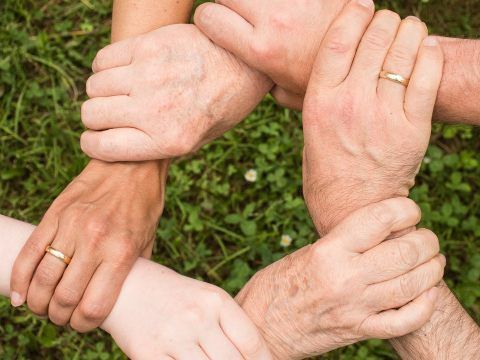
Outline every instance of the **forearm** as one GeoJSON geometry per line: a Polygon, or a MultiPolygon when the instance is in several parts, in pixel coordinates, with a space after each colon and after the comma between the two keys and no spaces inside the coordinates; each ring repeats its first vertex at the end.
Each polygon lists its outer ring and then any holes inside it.
{"type": "MultiPolygon", "coordinates": [[[[193,4],[192,0],[166,0],[162,1],[152,0],[115,0],[113,8],[112,25],[112,42],[120,41],[126,38],[142,34],[170,24],[179,23],[187,21],[189,15],[193,4]]],[[[159,184],[163,195],[168,169],[168,160],[162,161],[151,161],[133,164],[125,164],[125,168],[130,168],[134,167],[138,168],[139,172],[146,172],[153,171],[152,175],[159,174],[159,184]]],[[[89,166],[94,167],[112,167],[112,171],[121,171],[119,164],[111,164],[92,159],[89,166]]],[[[154,184],[152,177],[146,176],[145,181],[154,184]]]]}
{"type": "MultiPolygon", "coordinates": [[[[455,359],[460,358],[469,360],[475,358],[474,354],[478,354],[480,350],[480,330],[478,326],[468,314],[444,282],[440,286],[441,290],[438,299],[438,303],[434,314],[427,324],[424,325],[421,329],[403,337],[391,340],[392,344],[402,358],[410,360],[449,359],[455,359]]],[[[353,211],[365,205],[349,201],[349,209],[353,211]]],[[[334,219],[328,218],[328,221],[320,221],[323,223],[336,224],[343,219],[338,217],[334,219]]],[[[328,212],[320,212],[324,217],[329,217],[328,212]]]]}
{"type": "Polygon", "coordinates": [[[193,5],[193,0],[115,0],[113,8],[112,27],[112,43],[132,36],[139,35],[167,25],[187,22],[193,5]]]}
{"type": "MultiPolygon", "coordinates": [[[[17,220],[0,215],[0,295],[8,297],[10,294],[10,280],[13,264],[18,254],[30,235],[34,231],[34,226],[17,220]]],[[[135,264],[124,283],[122,290],[112,311],[101,327],[110,333],[114,332],[122,328],[123,313],[128,312],[128,299],[138,297],[138,288],[145,283],[145,279],[153,273],[157,276],[156,281],[159,281],[158,276],[161,273],[171,272],[171,270],[147,260],[142,259],[138,259],[135,264]]]]}
{"type": "Polygon", "coordinates": [[[440,286],[440,293],[436,311],[428,323],[421,329],[413,333],[390,341],[402,359],[412,360],[433,359],[439,360],[458,359],[472,360],[477,358],[480,351],[480,328],[467,313],[443,281],[440,286]]]}
{"type": "Polygon", "coordinates": [[[463,123],[476,125],[480,125],[480,107],[478,104],[480,95],[480,40],[455,39],[451,38],[439,37],[445,56],[444,74],[438,96],[435,111],[434,119],[437,121],[451,123],[463,123]]]}

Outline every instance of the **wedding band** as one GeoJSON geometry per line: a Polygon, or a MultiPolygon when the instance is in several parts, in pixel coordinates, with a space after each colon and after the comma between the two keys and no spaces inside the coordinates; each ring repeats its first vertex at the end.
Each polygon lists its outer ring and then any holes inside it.
{"type": "Polygon", "coordinates": [[[58,259],[62,261],[67,265],[69,265],[72,259],[64,254],[60,251],[48,245],[44,251],[52,255],[58,259]]]}
{"type": "Polygon", "coordinates": [[[381,72],[379,77],[384,79],[389,80],[402,85],[406,87],[408,86],[410,79],[405,78],[402,76],[398,74],[392,73],[384,70],[384,71],[381,72]]]}

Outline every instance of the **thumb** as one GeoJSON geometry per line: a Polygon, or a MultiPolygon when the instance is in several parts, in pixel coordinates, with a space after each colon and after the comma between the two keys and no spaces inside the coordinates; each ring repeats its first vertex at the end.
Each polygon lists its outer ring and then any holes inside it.
{"type": "Polygon", "coordinates": [[[194,15],[194,23],[200,30],[216,44],[235,55],[249,65],[253,65],[254,60],[251,48],[251,43],[253,40],[253,34],[254,30],[253,26],[242,17],[227,7],[216,3],[205,3],[198,7],[194,15]]]}

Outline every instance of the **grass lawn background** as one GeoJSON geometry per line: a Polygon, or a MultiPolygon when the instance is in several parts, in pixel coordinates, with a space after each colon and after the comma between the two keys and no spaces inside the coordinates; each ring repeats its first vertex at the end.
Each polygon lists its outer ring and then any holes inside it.
{"type": "MultiPolygon", "coordinates": [[[[277,107],[268,97],[245,122],[189,159],[178,161],[171,167],[165,212],[159,226],[154,259],[189,276],[220,285],[234,294],[256,270],[315,240],[315,235],[301,196],[301,161],[302,139],[300,114],[277,107]],[[246,183],[244,173],[252,168],[259,172],[256,183],[246,183]],[[283,233],[293,237],[293,244],[286,250],[279,245],[283,233]]],[[[85,98],[84,83],[89,74],[90,64],[97,50],[109,41],[110,1],[1,0],[0,8],[0,213],[36,224],[51,202],[88,161],[77,145],[82,128],[78,109],[85,98]]],[[[446,280],[476,321],[480,321],[480,151],[479,130],[468,127],[436,125],[429,150],[412,197],[420,204],[424,212],[423,225],[432,228],[439,236],[448,261],[446,280]]],[[[0,359],[124,359],[123,355],[108,336],[100,331],[81,336],[70,330],[58,328],[34,317],[25,309],[13,310],[7,300],[0,299],[0,359]]],[[[477,38],[480,30],[480,0],[394,0],[376,2],[379,8],[389,7],[405,16],[412,14],[423,17],[437,34],[477,38]]],[[[327,354],[326,359],[397,359],[387,342],[373,340],[327,354]]]]}

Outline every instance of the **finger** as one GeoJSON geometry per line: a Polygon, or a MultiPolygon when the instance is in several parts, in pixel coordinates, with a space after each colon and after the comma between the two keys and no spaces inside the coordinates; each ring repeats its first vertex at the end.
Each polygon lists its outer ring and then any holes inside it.
{"type": "MultiPolygon", "coordinates": [[[[398,74],[407,79],[410,79],[416,62],[418,52],[423,40],[428,36],[428,30],[425,24],[416,17],[410,16],[402,21],[395,39],[392,46],[389,51],[382,69],[394,74],[398,74]]],[[[406,90],[405,86],[380,77],[377,92],[379,96],[395,106],[399,113],[403,112],[404,100],[406,90]]]]}
{"type": "Polygon", "coordinates": [[[376,246],[383,241],[393,232],[401,230],[418,224],[421,218],[421,212],[419,207],[411,200],[407,198],[394,198],[369,205],[353,213],[331,231],[329,238],[334,239],[331,241],[341,241],[345,249],[354,252],[362,253],[376,246]]]}
{"type": "Polygon", "coordinates": [[[87,128],[95,131],[124,127],[130,127],[140,120],[140,114],[135,110],[136,108],[134,101],[130,96],[123,96],[103,97],[90,99],[82,104],[81,113],[82,122],[87,128]]]}
{"type": "Polygon", "coordinates": [[[109,162],[124,161],[141,161],[165,159],[171,157],[169,154],[158,154],[157,149],[157,145],[153,142],[152,138],[142,131],[134,128],[117,128],[98,132],[96,131],[87,131],[82,134],[81,139],[81,147],[83,152],[92,158],[109,162]]]}
{"type": "Polygon", "coordinates": [[[92,65],[92,69],[94,73],[117,67],[130,65],[133,59],[133,53],[135,45],[136,38],[131,38],[111,44],[98,51],[92,65]]]}
{"type": "Polygon", "coordinates": [[[129,95],[131,91],[131,83],[130,79],[131,75],[131,69],[127,66],[121,66],[98,72],[91,76],[86,83],[86,90],[87,94],[90,98],[101,97],[109,97],[121,95],[129,95]]]}
{"type": "Polygon", "coordinates": [[[97,260],[89,254],[85,254],[79,249],[76,253],[70,264],[65,271],[62,278],[56,288],[48,309],[48,314],[51,321],[55,324],[63,327],[69,323],[74,310],[78,306],[89,283],[99,264],[97,260]]]}
{"type": "Polygon", "coordinates": [[[363,35],[373,18],[375,9],[374,4],[372,0],[355,0],[349,2],[327,32],[321,44],[315,65],[311,81],[318,86],[326,86],[331,87],[336,86],[343,82],[349,73],[358,47],[363,35]]]}
{"type": "Polygon", "coordinates": [[[363,324],[369,337],[384,339],[403,336],[419,329],[430,319],[435,309],[435,303],[438,296],[438,288],[432,288],[410,303],[397,310],[389,310],[370,317],[363,324]]]}
{"type": "Polygon", "coordinates": [[[405,105],[405,113],[408,119],[415,124],[422,127],[428,133],[431,127],[431,121],[439,87],[442,79],[444,58],[443,53],[438,41],[435,37],[427,37],[423,42],[420,48],[414,70],[408,87],[406,92],[405,105]]]}
{"type": "Polygon", "coordinates": [[[92,277],[80,303],[73,313],[71,318],[70,325],[77,331],[83,333],[94,329],[100,326],[110,313],[117,299],[124,281],[134,262],[131,257],[123,256],[127,260],[120,265],[104,262],[100,265],[92,277]]]}
{"type": "MultiPolygon", "coordinates": [[[[198,7],[195,13],[194,18],[195,23],[214,43],[230,52],[247,63],[253,66],[257,63],[251,49],[254,38],[254,27],[244,19],[241,15],[225,6],[213,3],[205,3],[198,7]]],[[[243,1],[237,1],[240,3],[243,1]]]]}
{"type": "MultiPolygon", "coordinates": [[[[32,312],[38,315],[46,315],[48,312],[48,307],[56,287],[63,275],[67,266],[64,262],[49,253],[46,253],[37,268],[35,272],[28,290],[27,299],[28,306],[32,312]]],[[[60,237],[62,230],[60,229],[51,246],[51,247],[67,256],[71,258],[74,252],[74,243],[68,242],[66,237],[60,237]]]]}
{"type": "MultiPolygon", "coordinates": [[[[177,360],[193,360],[191,359],[200,360],[210,360],[209,358],[202,349],[198,346],[192,346],[190,347],[186,347],[182,349],[178,349],[178,350],[177,354],[176,352],[173,357],[177,360]]],[[[216,359],[211,359],[214,360],[216,359]]]]}
{"type": "Polygon", "coordinates": [[[365,279],[368,283],[372,284],[392,279],[396,277],[404,274],[436,256],[440,250],[438,238],[434,233],[426,229],[419,229],[397,238],[386,241],[362,254],[358,263],[358,268],[365,272],[365,279]]]}
{"type": "Polygon", "coordinates": [[[209,359],[216,360],[226,359],[239,360],[244,359],[237,349],[230,341],[220,328],[216,329],[212,329],[207,333],[201,335],[199,343],[202,349],[208,357],[209,359]]]}
{"type": "Polygon", "coordinates": [[[301,111],[303,108],[304,95],[295,94],[282,88],[276,85],[271,92],[272,95],[275,99],[278,105],[294,110],[301,111]]]}
{"type": "Polygon", "coordinates": [[[47,212],[41,222],[31,235],[19,253],[14,263],[10,282],[11,294],[11,301],[13,306],[21,306],[26,300],[29,287],[34,274],[37,267],[45,255],[45,247],[52,243],[58,228],[58,218],[47,212]]]}
{"type": "Polygon", "coordinates": [[[382,10],[377,12],[362,39],[358,48],[356,56],[350,74],[351,79],[359,86],[365,88],[374,86],[375,92],[377,88],[379,75],[381,71],[387,54],[396,36],[401,20],[398,14],[388,10],[382,10]]]}
{"type": "Polygon", "coordinates": [[[259,360],[266,359],[271,359],[270,353],[266,344],[263,338],[251,320],[240,307],[234,302],[228,302],[222,309],[220,316],[220,324],[223,331],[240,352],[245,359],[259,360]]]}
{"type": "Polygon", "coordinates": [[[215,0],[216,3],[227,7],[247,20],[253,23],[253,22],[258,16],[258,3],[254,0],[215,0]]]}
{"type": "Polygon", "coordinates": [[[444,256],[440,254],[431,260],[421,265],[409,272],[394,279],[385,282],[372,285],[367,288],[366,295],[371,305],[376,311],[380,311],[398,308],[410,302],[429,289],[437,285],[443,277],[446,262],[444,256]]]}

